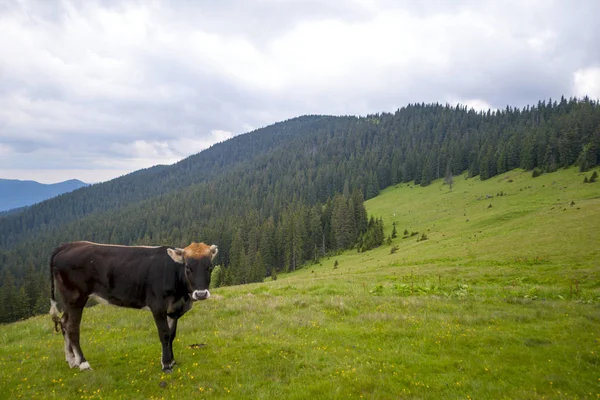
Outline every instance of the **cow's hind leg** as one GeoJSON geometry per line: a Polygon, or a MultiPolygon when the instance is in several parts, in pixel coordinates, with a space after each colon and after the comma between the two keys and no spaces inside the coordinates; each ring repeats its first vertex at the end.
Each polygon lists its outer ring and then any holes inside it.
{"type": "Polygon", "coordinates": [[[73,351],[69,337],[66,330],[67,323],[69,319],[68,313],[66,310],[61,317],[61,324],[60,326],[64,341],[65,360],[69,365],[72,369],[75,365],[75,359],[73,351]]]}
{"type": "Polygon", "coordinates": [[[71,368],[75,367],[79,367],[80,370],[91,369],[91,368],[84,356],[80,346],[80,326],[84,303],[83,301],[83,305],[70,306],[67,308],[68,318],[66,325],[66,337],[68,337],[73,354],[73,362],[70,364],[71,368]]]}

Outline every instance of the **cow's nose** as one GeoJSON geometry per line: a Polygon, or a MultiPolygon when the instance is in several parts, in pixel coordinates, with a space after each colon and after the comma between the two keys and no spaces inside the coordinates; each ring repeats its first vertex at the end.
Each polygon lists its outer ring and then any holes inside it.
{"type": "Polygon", "coordinates": [[[198,300],[204,300],[209,298],[210,297],[210,293],[209,290],[197,290],[192,293],[192,299],[197,301],[198,300]]]}

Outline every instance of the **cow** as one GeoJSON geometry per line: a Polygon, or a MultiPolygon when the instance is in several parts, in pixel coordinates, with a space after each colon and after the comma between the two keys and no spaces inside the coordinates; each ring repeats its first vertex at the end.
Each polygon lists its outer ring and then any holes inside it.
{"type": "Polygon", "coordinates": [[[81,370],[92,369],[84,356],[80,344],[80,326],[83,309],[90,296],[113,305],[131,308],[148,309],[153,315],[162,347],[162,371],[171,372],[175,363],[172,346],[176,333],[178,319],[191,309],[192,302],[210,298],[209,286],[214,259],[218,252],[217,246],[194,242],[185,248],[111,245],[80,241],[63,244],[55,249],[50,257],[51,299],[50,314],[55,325],[55,330],[63,332],[65,359],[71,368],[77,367],[81,370]],[[64,312],[60,318],[55,295],[55,282],[64,304],[64,312]]]}

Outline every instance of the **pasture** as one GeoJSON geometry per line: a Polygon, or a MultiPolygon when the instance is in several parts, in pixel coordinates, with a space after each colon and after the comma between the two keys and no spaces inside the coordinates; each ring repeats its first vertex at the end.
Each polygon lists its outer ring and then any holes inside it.
{"type": "Polygon", "coordinates": [[[172,374],[163,374],[160,365],[160,346],[153,320],[148,312],[99,306],[84,310],[82,326],[82,347],[94,371],[70,370],[64,360],[62,336],[54,331],[48,315],[0,327],[0,398],[147,399],[214,398],[257,399],[397,399],[483,399],[600,398],[600,183],[583,184],[584,175],[570,169],[531,178],[531,172],[513,171],[486,181],[455,176],[452,191],[439,180],[426,188],[404,184],[388,188],[367,203],[368,212],[383,218],[388,236],[395,221],[398,236],[390,243],[365,253],[349,251],[263,283],[214,289],[212,299],[197,304],[180,322],[174,349],[177,363],[172,374]]]}

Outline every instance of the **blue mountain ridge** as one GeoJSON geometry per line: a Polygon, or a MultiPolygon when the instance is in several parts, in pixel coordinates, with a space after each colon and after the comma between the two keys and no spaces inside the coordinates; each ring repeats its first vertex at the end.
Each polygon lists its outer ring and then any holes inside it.
{"type": "Polygon", "coordinates": [[[44,184],[34,181],[28,180],[0,179],[0,212],[25,207],[45,200],[80,188],[89,185],[77,179],[73,179],[62,182],[51,184],[44,184]]]}

